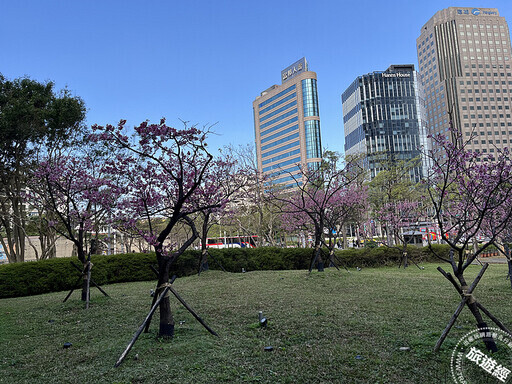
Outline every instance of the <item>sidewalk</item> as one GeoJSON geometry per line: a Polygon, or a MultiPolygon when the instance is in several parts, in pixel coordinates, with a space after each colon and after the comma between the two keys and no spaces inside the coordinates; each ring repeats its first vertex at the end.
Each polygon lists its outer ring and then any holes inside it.
{"type": "MultiPolygon", "coordinates": [[[[507,262],[507,260],[505,256],[495,256],[491,257],[479,257],[478,259],[483,265],[483,263],[496,264],[506,264],[507,262]]],[[[479,264],[477,260],[476,260],[471,264],[479,264]]]]}

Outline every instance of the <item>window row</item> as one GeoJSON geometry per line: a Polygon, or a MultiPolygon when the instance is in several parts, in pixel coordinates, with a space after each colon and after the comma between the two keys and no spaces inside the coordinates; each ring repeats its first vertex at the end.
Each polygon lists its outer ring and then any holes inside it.
{"type": "Polygon", "coordinates": [[[260,125],[260,129],[262,130],[267,127],[277,122],[282,120],[282,119],[286,118],[295,114],[297,114],[297,108],[294,109],[275,118],[265,123],[260,125]]]}
{"type": "Polygon", "coordinates": [[[297,132],[293,134],[282,138],[281,139],[261,147],[262,152],[267,150],[277,145],[281,144],[285,142],[299,137],[299,133],[297,132]]]}
{"type": "Polygon", "coordinates": [[[286,102],[296,97],[296,92],[295,92],[290,95],[284,98],[265,108],[259,111],[259,115],[261,116],[261,115],[286,102]]]}
{"type": "MultiPolygon", "coordinates": [[[[282,162],[263,168],[263,172],[267,172],[267,171],[271,170],[300,161],[300,157],[298,157],[293,159],[282,162]]],[[[263,165],[269,164],[269,163],[299,154],[300,150],[298,149],[282,155],[281,155],[271,159],[268,159],[262,162],[263,165]]]]}
{"type": "Polygon", "coordinates": [[[257,106],[260,108],[264,106],[267,105],[275,100],[276,100],[282,96],[292,91],[296,88],[296,85],[295,84],[290,87],[286,89],[272,97],[264,101],[257,106]]]}
{"type": "MultiPolygon", "coordinates": [[[[264,158],[272,155],[279,152],[295,147],[296,147],[301,143],[298,141],[296,141],[291,143],[262,154],[262,158],[264,158]]],[[[288,140],[294,136],[298,136],[298,133],[295,134],[290,136],[283,139],[283,140],[287,141],[288,140]]]]}
{"type": "MultiPolygon", "coordinates": [[[[281,131],[261,139],[262,144],[280,136],[284,135],[289,132],[291,132],[297,129],[298,129],[298,124],[295,125],[281,131]]],[[[284,127],[284,126],[289,124],[290,123],[297,121],[299,119],[296,117],[292,119],[279,125],[271,129],[267,132],[265,133],[269,133],[272,132],[278,128],[284,127]]]]}

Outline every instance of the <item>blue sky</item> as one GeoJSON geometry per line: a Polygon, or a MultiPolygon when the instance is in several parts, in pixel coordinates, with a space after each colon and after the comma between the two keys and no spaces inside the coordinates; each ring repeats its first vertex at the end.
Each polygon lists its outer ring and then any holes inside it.
{"type": "Polygon", "coordinates": [[[88,108],[87,124],[114,124],[125,118],[131,127],[147,119],[155,122],[165,116],[169,124],[179,128],[182,119],[200,127],[216,123],[210,145],[217,148],[229,142],[236,145],[254,142],[252,102],[260,92],[272,85],[280,83],[280,71],[303,56],[307,58],[311,70],[317,73],[323,147],[342,152],[344,143],[341,102],[341,94],[358,75],[385,69],[392,64],[417,64],[415,41],[423,24],[437,11],[449,7],[494,7],[512,24],[512,1],[504,0],[472,2],[435,0],[425,1],[371,1],[237,0],[199,1],[64,0],[0,0],[0,73],[10,79],[26,75],[39,81],[54,80],[58,89],[66,87],[74,94],[83,98],[88,108]]]}

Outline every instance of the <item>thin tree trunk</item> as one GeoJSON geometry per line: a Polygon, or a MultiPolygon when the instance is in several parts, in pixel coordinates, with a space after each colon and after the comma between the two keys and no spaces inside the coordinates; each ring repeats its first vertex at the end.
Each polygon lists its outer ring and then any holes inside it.
{"type": "MultiPolygon", "coordinates": [[[[477,328],[486,328],[487,326],[483,319],[479,309],[475,301],[471,298],[467,300],[466,304],[469,309],[473,315],[477,323],[477,328]]],[[[492,337],[484,339],[484,342],[488,350],[488,351],[495,352],[497,351],[497,347],[492,337]]],[[[463,275],[461,273],[456,276],[460,283],[462,287],[467,287],[467,284],[463,275]]],[[[463,288],[463,291],[468,289],[467,288],[463,288]]]]}
{"type": "Polygon", "coordinates": [[[511,285],[511,289],[512,287],[512,260],[509,256],[507,259],[508,267],[508,277],[510,281],[511,285]]]}
{"type": "Polygon", "coordinates": [[[199,266],[198,274],[209,269],[208,262],[208,256],[207,239],[209,223],[210,213],[206,212],[203,216],[202,230],[201,235],[201,254],[199,266]]]}
{"type": "MultiPolygon", "coordinates": [[[[314,257],[313,261],[317,260],[316,261],[317,268],[319,272],[323,272],[324,270],[324,264],[321,252],[321,241],[322,231],[317,229],[315,231],[315,236],[314,257]]],[[[322,222],[319,228],[323,228],[322,222]]]]}
{"type": "MultiPolygon", "coordinates": [[[[160,315],[159,332],[159,336],[165,338],[172,338],[174,335],[174,329],[175,325],[173,316],[170,305],[170,301],[168,295],[160,301],[160,315]]],[[[162,287],[169,282],[169,275],[170,259],[157,254],[157,256],[159,267],[159,272],[158,287],[162,287]]],[[[160,292],[155,292],[156,295],[160,292]]]]}
{"type": "Polygon", "coordinates": [[[346,226],[345,222],[342,226],[343,245],[343,249],[347,249],[347,240],[346,231],[346,226]]]}

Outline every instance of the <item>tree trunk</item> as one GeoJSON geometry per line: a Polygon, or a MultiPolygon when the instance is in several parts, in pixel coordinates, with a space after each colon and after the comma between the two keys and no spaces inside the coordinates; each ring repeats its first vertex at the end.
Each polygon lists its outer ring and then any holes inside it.
{"type": "MultiPolygon", "coordinates": [[[[316,229],[315,232],[315,237],[314,256],[314,260],[316,260],[316,265],[319,273],[324,271],[324,264],[321,252],[321,236],[323,235],[321,230],[316,229]]],[[[323,228],[323,224],[319,227],[323,228]]]]}
{"type": "MultiPolygon", "coordinates": [[[[175,325],[173,315],[171,310],[169,297],[167,295],[160,301],[160,314],[159,333],[159,337],[168,338],[172,338],[174,335],[174,329],[175,325]]],[[[159,267],[159,272],[158,287],[161,287],[169,282],[169,278],[170,258],[161,256],[157,254],[158,263],[159,267]]],[[[157,295],[159,292],[156,292],[157,295]]]]}
{"type": "Polygon", "coordinates": [[[329,243],[328,247],[329,251],[328,265],[326,266],[331,267],[335,266],[334,265],[334,260],[333,251],[334,253],[333,237],[331,233],[329,233],[329,243]]]}
{"type": "Polygon", "coordinates": [[[199,274],[202,272],[207,271],[209,270],[208,259],[208,249],[206,248],[206,244],[202,245],[201,255],[199,269],[199,274]]]}
{"type": "Polygon", "coordinates": [[[510,281],[511,285],[511,289],[512,287],[512,260],[509,256],[509,258],[507,258],[508,270],[508,277],[510,281]]]}
{"type": "Polygon", "coordinates": [[[203,213],[203,219],[201,235],[201,254],[199,266],[198,274],[209,269],[208,262],[208,255],[207,240],[209,225],[210,217],[211,213],[208,211],[203,213]]]}
{"type": "Polygon", "coordinates": [[[347,238],[346,234],[347,230],[345,222],[342,226],[343,245],[343,249],[347,249],[348,245],[347,242],[347,238]]]}
{"type": "Polygon", "coordinates": [[[88,301],[88,297],[89,293],[88,290],[89,284],[90,268],[90,264],[86,257],[83,248],[84,247],[78,246],[77,247],[78,258],[82,264],[83,268],[83,273],[82,287],[81,300],[84,301],[88,301]]]}
{"type": "MultiPolygon", "coordinates": [[[[487,327],[487,325],[484,321],[481,314],[475,301],[472,298],[468,299],[466,304],[469,309],[473,315],[477,323],[477,328],[481,329],[487,327]]],[[[492,337],[490,338],[484,338],[484,342],[488,351],[493,352],[497,352],[497,347],[492,337]]],[[[461,273],[456,276],[460,283],[462,287],[467,287],[464,277],[461,273]]],[[[466,288],[463,288],[463,292],[466,288]]]]}
{"type": "MultiPolygon", "coordinates": [[[[408,266],[408,257],[407,248],[407,244],[405,243],[402,250],[402,254],[403,264],[404,269],[406,269],[408,266]]],[[[403,241],[405,242],[405,240],[403,241]]]]}

